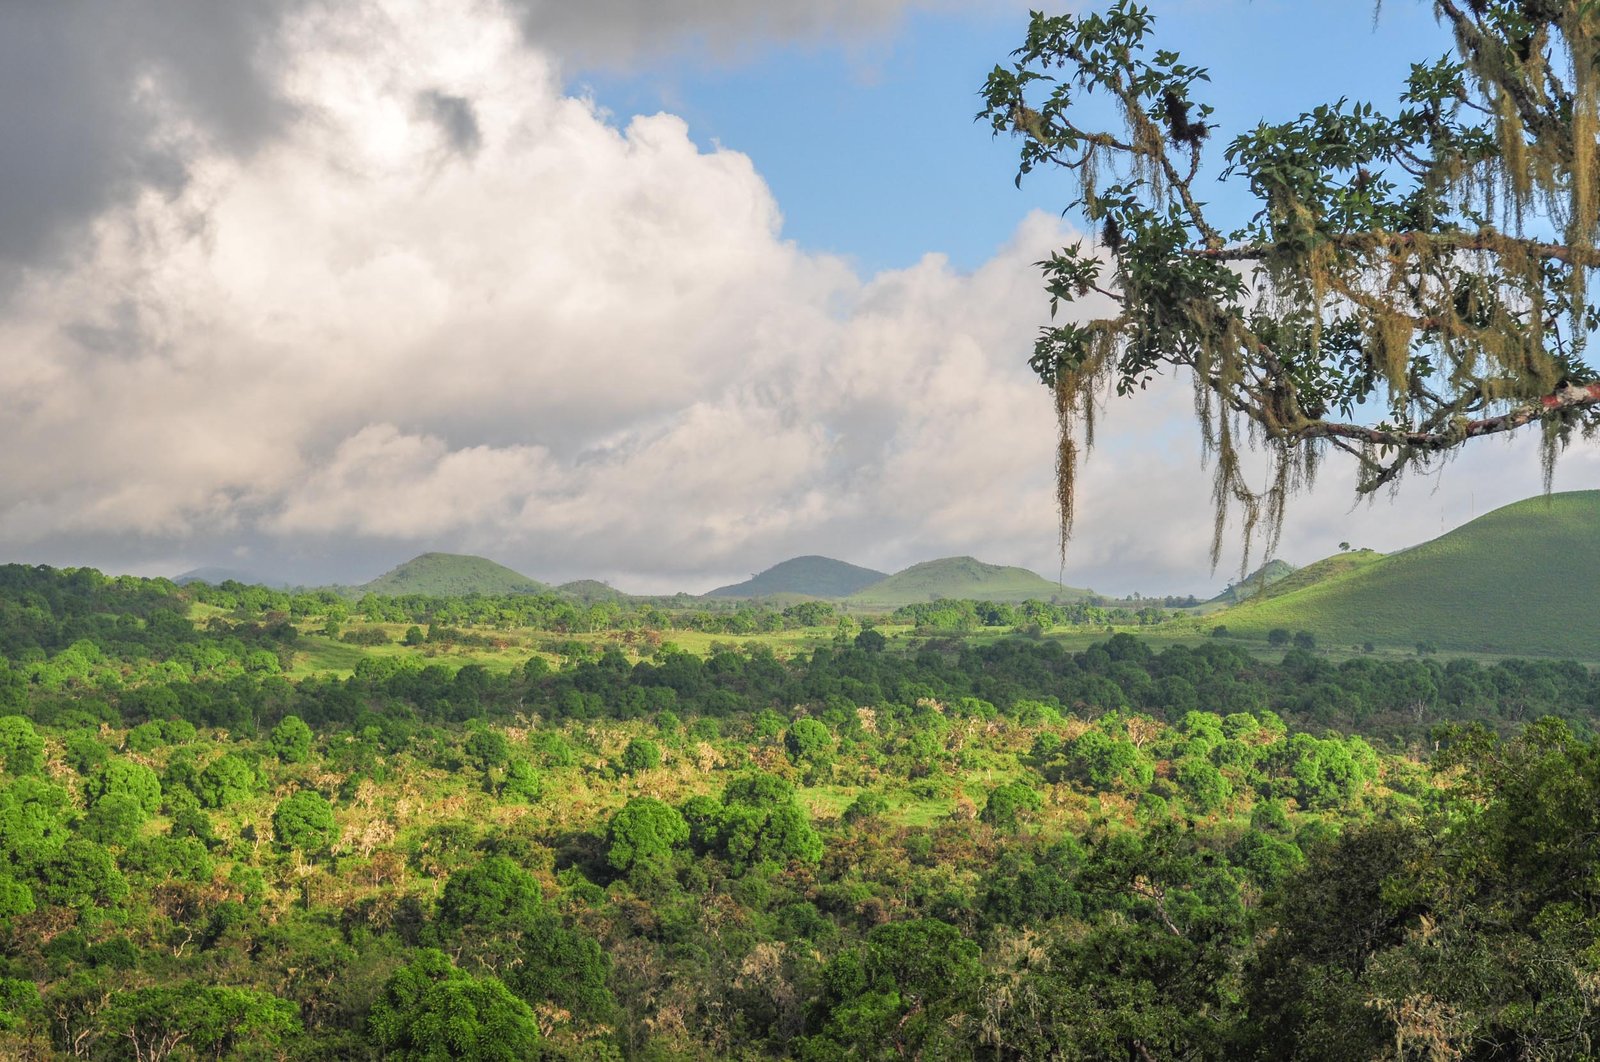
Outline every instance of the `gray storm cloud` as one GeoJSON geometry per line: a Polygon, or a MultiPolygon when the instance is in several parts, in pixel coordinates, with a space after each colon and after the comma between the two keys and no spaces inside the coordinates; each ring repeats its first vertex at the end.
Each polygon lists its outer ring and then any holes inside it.
{"type": "Polygon", "coordinates": [[[276,33],[286,13],[299,6],[298,0],[264,0],[247,4],[220,4],[207,0],[152,0],[146,3],[10,3],[0,13],[0,145],[0,265],[10,271],[70,252],[69,238],[107,206],[146,187],[173,193],[185,184],[196,142],[246,155],[290,121],[293,109],[277,89],[276,33]],[[161,128],[163,112],[182,111],[187,127],[182,136],[161,128]]]}
{"type": "Polygon", "coordinates": [[[620,63],[688,47],[719,57],[736,58],[763,42],[851,38],[884,30],[909,11],[963,9],[1025,11],[1028,4],[1019,0],[816,0],[810,3],[758,0],[730,3],[725,0],[589,0],[583,4],[558,0],[510,0],[529,38],[589,63],[620,63]]]}
{"type": "MultiPolygon", "coordinates": [[[[911,267],[868,277],[783,239],[781,209],[748,156],[696,148],[682,120],[664,113],[617,123],[564,92],[550,50],[530,42],[531,9],[477,0],[370,1],[283,7],[213,28],[220,50],[202,63],[172,43],[127,44],[97,77],[145,86],[128,104],[52,101],[30,120],[43,130],[83,110],[90,130],[27,133],[42,151],[100,176],[50,204],[39,172],[0,191],[0,233],[18,268],[0,320],[0,547],[10,560],[168,571],[217,562],[301,581],[364,579],[424,548],[482,552],[542,578],[601,577],[636,590],[707,589],[795,554],[821,552],[885,569],[956,552],[1055,572],[1052,403],[1022,362],[1044,307],[1034,262],[1069,235],[1055,218],[1030,215],[989,263],[963,274],[932,253],[911,267]],[[167,157],[170,180],[129,179],[114,160],[167,157]],[[220,99],[203,98],[227,61],[245,73],[220,99]]],[[[1199,469],[1181,388],[1168,388],[1114,413],[1084,480],[1083,515],[1065,578],[1102,589],[1187,592],[1222,582],[1207,575],[1208,485],[1199,469]]],[[[1307,561],[1345,538],[1388,549],[1437,533],[1432,508],[1394,506],[1369,536],[1338,473],[1292,517],[1284,554],[1307,561]]],[[[1525,445],[1464,459],[1445,476],[1486,485],[1449,505],[1480,510],[1534,490],[1536,460],[1525,445]]],[[[31,31],[64,47],[89,29],[39,17],[31,31]]],[[[788,15],[771,7],[778,32],[805,32],[819,14],[788,15]]],[[[682,4],[685,21],[712,29],[713,8],[682,4]]],[[[1593,448],[1567,464],[1593,480],[1593,448]]],[[[622,4],[643,28],[661,12],[622,4]]]]}

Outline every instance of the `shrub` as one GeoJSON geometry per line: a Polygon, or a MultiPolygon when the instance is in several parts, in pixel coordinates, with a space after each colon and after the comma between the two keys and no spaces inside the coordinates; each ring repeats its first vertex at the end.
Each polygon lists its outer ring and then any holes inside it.
{"type": "Polygon", "coordinates": [[[1019,826],[1023,818],[1038,810],[1042,805],[1042,800],[1038,792],[1024,782],[1018,781],[998,786],[991,790],[980,816],[980,820],[998,829],[1013,830],[1019,826]]]}
{"type": "Polygon", "coordinates": [[[689,826],[681,813],[664,802],[653,798],[644,797],[632,799],[612,817],[607,832],[608,849],[607,858],[610,865],[619,872],[627,873],[637,867],[646,866],[660,868],[670,865],[674,850],[689,840],[689,826]]]}
{"type": "Polygon", "coordinates": [[[542,794],[543,783],[542,776],[527,760],[518,758],[511,761],[507,766],[499,791],[500,798],[510,803],[527,804],[536,802],[542,794]]]}
{"type": "Polygon", "coordinates": [[[620,768],[624,773],[633,774],[659,767],[662,762],[662,754],[659,745],[649,739],[641,738],[634,738],[627,744],[620,758],[620,768]]]}
{"type": "Polygon", "coordinates": [[[510,744],[502,731],[486,727],[479,727],[472,732],[465,742],[464,751],[469,761],[482,770],[488,771],[507,762],[510,754],[510,744]]]}
{"type": "Polygon", "coordinates": [[[238,755],[229,752],[202,770],[196,780],[196,794],[203,806],[210,808],[219,808],[248,798],[256,785],[256,775],[251,765],[238,755]]]}
{"type": "Polygon", "coordinates": [[[501,980],[492,976],[476,977],[455,967],[443,952],[429,948],[391,975],[382,997],[372,1007],[369,1024],[374,1039],[387,1057],[406,1062],[428,1062],[450,1058],[477,1060],[481,1062],[515,1062],[540,1056],[540,1035],[535,1017],[528,1004],[515,997],[501,980]]]}
{"type": "Polygon", "coordinates": [[[890,805],[885,797],[875,791],[862,791],[845,809],[841,816],[843,821],[853,825],[874,819],[886,813],[890,805]]]}
{"type": "Polygon", "coordinates": [[[146,814],[153,814],[161,805],[161,786],[158,776],[149,767],[124,759],[112,759],[98,768],[85,785],[85,795],[91,805],[112,794],[125,794],[134,798],[146,814]]]}
{"type": "Polygon", "coordinates": [[[15,715],[0,716],[0,762],[7,773],[18,775],[38,773],[42,768],[44,743],[28,719],[15,715]]]}
{"type": "Polygon", "coordinates": [[[280,845],[308,852],[324,848],[332,841],[336,827],[332,807],[324,797],[313,791],[300,791],[283,800],[272,815],[274,837],[280,845]]]}
{"type": "Polygon", "coordinates": [[[299,763],[305,761],[310,752],[313,741],[313,734],[309,726],[296,715],[288,715],[271,731],[269,743],[275,755],[284,763],[299,763]]]}
{"type": "Polygon", "coordinates": [[[103,845],[125,846],[133,840],[149,816],[137,797],[129,792],[109,792],[99,799],[89,808],[79,833],[91,840],[103,845]]]}
{"type": "Polygon", "coordinates": [[[795,721],[789,728],[785,740],[785,746],[791,758],[797,763],[821,764],[827,762],[830,757],[833,742],[832,735],[826,726],[817,720],[809,718],[803,718],[795,721]]]}

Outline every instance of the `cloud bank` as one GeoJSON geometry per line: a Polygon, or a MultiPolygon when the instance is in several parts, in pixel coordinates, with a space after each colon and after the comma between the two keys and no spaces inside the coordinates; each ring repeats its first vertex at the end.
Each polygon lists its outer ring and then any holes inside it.
{"type": "MultiPolygon", "coordinates": [[[[190,68],[186,49],[134,42],[103,75],[140,86],[128,109],[94,116],[123,132],[21,132],[33,149],[20,189],[0,191],[0,230],[13,272],[0,320],[0,544],[11,559],[151,570],[224,562],[302,581],[363,579],[424,548],[482,552],[540,578],[602,577],[634,590],[705,589],[799,553],[822,552],[886,569],[957,552],[1055,573],[1051,401],[1023,364],[1043,305],[1034,260],[1069,236],[1053,217],[1027,216],[986,265],[966,275],[932,253],[911,267],[868,277],[783,239],[781,210],[751,159],[733,150],[700,151],[670,113],[617,121],[562,90],[561,71],[538,33],[577,34],[565,6],[468,0],[285,5],[205,31],[245,74],[226,97],[211,97],[223,58],[190,68]],[[165,159],[170,180],[122,176],[111,158],[165,159]],[[82,166],[92,178],[48,196],[44,174],[82,166]]],[[[1186,592],[1222,582],[1204,574],[1210,506],[1186,417],[1187,397],[1172,388],[1119,410],[1084,479],[1084,513],[1065,579],[1111,591],[1186,592]]],[[[1335,476],[1293,516],[1285,546],[1317,557],[1345,538],[1387,549],[1436,533],[1429,511],[1397,506],[1375,537],[1351,530],[1348,481],[1335,476]]],[[[687,0],[661,8],[619,3],[643,34],[671,9],[708,34],[809,33],[843,15],[754,4],[728,21],[687,0]]],[[[1525,445],[1473,459],[1482,470],[1519,469],[1469,496],[1478,512],[1536,489],[1525,445]]],[[[884,0],[849,17],[890,19],[901,5],[884,0]]],[[[1596,471],[1593,449],[1576,456],[1580,477],[1596,471]]],[[[41,128],[71,123],[47,112],[32,117],[41,128]]],[[[163,17],[195,14],[175,1],[163,17]]]]}

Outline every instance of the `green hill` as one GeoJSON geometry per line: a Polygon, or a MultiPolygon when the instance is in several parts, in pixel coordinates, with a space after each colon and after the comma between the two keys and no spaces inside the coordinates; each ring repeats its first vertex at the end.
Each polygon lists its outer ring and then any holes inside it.
{"type": "Polygon", "coordinates": [[[1385,555],[1369,549],[1363,549],[1335,554],[1298,569],[1270,583],[1257,595],[1249,595],[1252,600],[1264,601],[1284,596],[1370,565],[1384,559],[1385,555]]]}
{"type": "Polygon", "coordinates": [[[197,582],[217,586],[229,581],[236,582],[246,586],[260,586],[280,590],[289,589],[291,584],[280,579],[273,579],[243,570],[212,566],[194,569],[177,576],[172,580],[176,585],[183,586],[197,582]]]}
{"type": "Polygon", "coordinates": [[[1261,637],[1274,628],[1311,632],[1323,645],[1376,645],[1410,647],[1424,642],[1445,650],[1600,658],[1600,611],[1593,606],[1594,562],[1600,555],[1600,490],[1537,497],[1501,508],[1420,546],[1385,556],[1365,551],[1337,555],[1304,568],[1259,596],[1213,617],[1235,634],[1261,637]]]}
{"type": "Polygon", "coordinates": [[[1223,603],[1235,604],[1252,597],[1293,574],[1296,570],[1293,566],[1281,560],[1272,559],[1239,581],[1231,584],[1222,592],[1205,604],[1223,603]]]}
{"type": "Polygon", "coordinates": [[[501,595],[542,592],[547,586],[483,557],[438,553],[427,553],[406,562],[377,578],[357,588],[359,592],[383,595],[401,595],[458,596],[475,593],[486,595],[501,595]]]}
{"type": "Polygon", "coordinates": [[[576,599],[586,604],[605,602],[622,602],[628,599],[628,595],[600,581],[591,579],[583,579],[562,584],[556,588],[559,593],[576,599]]]}
{"type": "Polygon", "coordinates": [[[1015,603],[1030,599],[1071,601],[1089,596],[1090,591],[1060,585],[1023,568],[987,564],[970,557],[954,557],[917,564],[851,595],[847,601],[854,605],[891,608],[943,598],[981,600],[1015,603]]]}
{"type": "Polygon", "coordinates": [[[801,595],[819,598],[842,598],[887,579],[885,573],[824,557],[812,555],[793,558],[780,563],[741,583],[720,587],[708,592],[705,597],[752,598],[779,595],[801,595]]]}

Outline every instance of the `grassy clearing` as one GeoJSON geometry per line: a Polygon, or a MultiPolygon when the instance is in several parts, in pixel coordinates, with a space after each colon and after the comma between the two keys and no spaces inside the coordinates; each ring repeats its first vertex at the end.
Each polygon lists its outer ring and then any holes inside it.
{"type": "Polygon", "coordinates": [[[521,667],[532,653],[530,649],[522,647],[504,649],[438,646],[408,647],[396,642],[384,645],[362,646],[336,641],[320,635],[307,635],[301,639],[296,649],[293,666],[288,672],[290,678],[297,679],[315,676],[342,678],[349,677],[361,660],[369,657],[414,659],[425,665],[442,665],[453,671],[467,664],[479,664],[491,670],[506,671],[521,667]]]}

